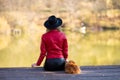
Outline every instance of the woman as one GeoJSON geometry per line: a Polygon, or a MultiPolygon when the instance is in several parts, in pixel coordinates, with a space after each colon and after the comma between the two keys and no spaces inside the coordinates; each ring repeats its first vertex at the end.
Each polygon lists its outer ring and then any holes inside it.
{"type": "Polygon", "coordinates": [[[44,25],[47,29],[47,33],[43,34],[41,40],[41,48],[40,46],[41,53],[38,59],[37,63],[32,64],[32,67],[40,66],[40,65],[42,62],[45,56],[46,58],[44,66],[44,69],[50,71],[64,70],[65,62],[67,60],[68,56],[68,45],[66,37],[64,33],[59,30],[59,28],[62,24],[62,19],[58,18],[57,18],[53,15],[49,17],[48,20],[45,21],[44,25]]]}

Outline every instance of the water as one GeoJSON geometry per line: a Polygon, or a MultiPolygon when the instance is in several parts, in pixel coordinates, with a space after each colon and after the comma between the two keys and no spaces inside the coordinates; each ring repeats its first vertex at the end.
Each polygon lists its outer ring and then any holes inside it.
{"type": "Polygon", "coordinates": [[[72,55],[72,59],[75,59],[77,62],[78,63],[81,65],[112,65],[119,64],[120,62],[120,60],[118,56],[120,55],[119,53],[120,43],[120,36],[117,35],[120,33],[119,29],[118,31],[109,31],[101,32],[89,33],[84,36],[80,37],[80,34],[77,35],[76,33],[74,37],[73,37],[71,42],[70,43],[70,52],[72,55]]]}
{"type": "MultiPolygon", "coordinates": [[[[108,31],[102,32],[88,33],[84,35],[80,33],[68,32],[66,32],[66,35],[68,39],[69,47],[69,59],[75,60],[78,65],[118,65],[120,64],[120,60],[119,56],[120,56],[119,52],[120,46],[120,38],[119,34],[120,32],[119,30],[117,31],[108,31]]],[[[33,29],[33,32],[29,32],[29,30],[25,30],[24,32],[16,32],[16,34],[12,35],[11,34],[7,35],[0,34],[0,41],[1,39],[0,46],[0,67],[30,67],[32,63],[36,62],[39,56],[40,50],[39,52],[40,38],[41,36],[45,31],[43,27],[41,32],[41,30],[37,31],[34,31],[37,29],[33,29]]],[[[42,64],[43,66],[43,63],[42,64]]]]}
{"type": "MultiPolygon", "coordinates": [[[[36,62],[39,55],[39,50],[40,38],[42,34],[43,33],[45,32],[45,28],[43,26],[41,27],[34,22],[36,21],[32,20],[30,23],[30,18],[23,13],[17,12],[19,13],[13,12],[6,12],[5,14],[4,12],[4,16],[6,14],[8,15],[4,17],[5,16],[0,17],[0,67],[20,67],[31,66],[32,63],[36,62]],[[22,16],[20,19],[20,17],[17,19],[18,16],[22,16]]],[[[2,16],[2,13],[1,14],[2,16]]]]}
{"type": "MultiPolygon", "coordinates": [[[[41,39],[40,39],[42,34],[46,32],[46,31],[42,24],[44,23],[46,17],[49,13],[42,15],[43,13],[38,16],[38,14],[33,12],[34,13],[28,12],[15,11],[9,12],[11,11],[7,11],[5,12],[1,12],[0,15],[0,67],[30,67],[32,63],[34,63],[36,62],[38,58],[40,53],[39,48],[40,43],[41,39]]],[[[78,65],[119,65],[120,63],[120,57],[119,59],[120,53],[119,51],[120,47],[120,30],[114,30],[112,31],[105,31],[87,32],[86,34],[82,34],[79,32],[73,32],[67,31],[65,32],[68,39],[69,47],[69,59],[71,59],[75,61],[78,65]]]]}

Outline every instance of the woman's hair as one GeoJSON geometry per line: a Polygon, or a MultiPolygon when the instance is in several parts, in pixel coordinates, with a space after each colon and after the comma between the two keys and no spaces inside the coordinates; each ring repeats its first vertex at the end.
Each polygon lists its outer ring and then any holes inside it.
{"type": "MultiPolygon", "coordinates": [[[[62,27],[60,26],[56,28],[58,31],[62,32],[62,27]]],[[[52,30],[54,29],[47,29],[46,27],[46,32],[50,32],[48,31],[52,30]]]]}

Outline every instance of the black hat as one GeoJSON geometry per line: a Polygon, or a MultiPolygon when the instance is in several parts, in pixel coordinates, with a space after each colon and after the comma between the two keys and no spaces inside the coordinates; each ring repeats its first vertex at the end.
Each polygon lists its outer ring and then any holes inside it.
{"type": "Polygon", "coordinates": [[[57,18],[53,15],[49,17],[48,20],[45,21],[44,26],[48,29],[55,29],[61,25],[62,25],[62,19],[58,18],[57,18]]]}

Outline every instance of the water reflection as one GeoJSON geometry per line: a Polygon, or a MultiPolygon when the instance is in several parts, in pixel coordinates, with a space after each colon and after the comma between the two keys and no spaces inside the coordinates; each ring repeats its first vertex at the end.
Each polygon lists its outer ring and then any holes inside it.
{"type": "Polygon", "coordinates": [[[10,37],[11,30],[10,32],[10,27],[7,22],[2,16],[0,19],[0,50],[8,46],[11,40],[11,35],[10,37]]]}
{"type": "MultiPolygon", "coordinates": [[[[18,13],[16,17],[14,11],[12,16],[12,19],[9,19],[10,16],[7,18],[0,17],[0,67],[24,67],[28,66],[30,67],[32,62],[33,63],[36,62],[37,59],[39,55],[39,52],[40,38],[43,33],[45,33],[45,28],[42,26],[38,24],[39,20],[39,19],[35,17],[29,18],[29,16],[23,15],[22,14],[24,13],[18,13]],[[24,17],[19,17],[16,20],[17,16],[22,16],[24,17]]],[[[119,28],[112,27],[110,28],[106,27],[102,27],[102,28],[98,26],[99,27],[85,27],[85,25],[81,26],[83,27],[77,27],[73,29],[66,31],[68,30],[64,30],[67,36],[69,44],[69,59],[74,59],[77,63],[79,65],[105,65],[120,64],[120,60],[119,56],[120,56],[119,52],[120,44],[120,32],[119,28]]],[[[43,24],[43,20],[42,20],[40,24],[43,24]]]]}
{"type": "MultiPolygon", "coordinates": [[[[0,17],[0,67],[19,67],[30,66],[31,64],[31,63],[35,62],[37,58],[39,55],[39,50],[40,38],[43,32],[45,32],[44,27],[41,27],[38,25],[33,21],[30,23],[29,24],[28,20],[24,21],[24,25],[23,23],[18,25],[19,24],[15,24],[17,21],[14,22],[15,25],[12,24],[14,23],[4,18],[0,17]]],[[[19,19],[18,22],[20,19],[19,17],[19,19]]],[[[22,18],[21,20],[23,20],[22,18]]]]}
{"type": "MultiPolygon", "coordinates": [[[[67,35],[69,42],[69,59],[75,59],[79,65],[103,65],[120,64],[119,61],[120,61],[119,56],[120,38],[120,36],[114,36],[120,33],[120,31],[108,31],[106,32],[100,32],[96,34],[94,33],[90,33],[83,36],[81,34],[75,33],[67,34],[67,35]],[[107,35],[107,37],[104,37],[104,35],[107,35]],[[112,36],[111,34],[112,32],[112,36]]],[[[17,38],[9,35],[9,40],[6,35],[0,35],[0,36],[4,36],[0,38],[1,39],[6,42],[7,45],[0,45],[2,46],[0,52],[0,67],[23,67],[30,66],[32,62],[35,62],[39,55],[39,51],[40,35],[39,36],[39,37],[37,35],[37,39],[39,38],[39,40],[35,40],[34,41],[34,37],[32,37],[33,39],[26,33],[25,32],[24,36],[17,38]],[[8,43],[7,41],[8,39],[8,43]]],[[[4,42],[0,43],[3,44],[4,44],[4,42]]]]}

